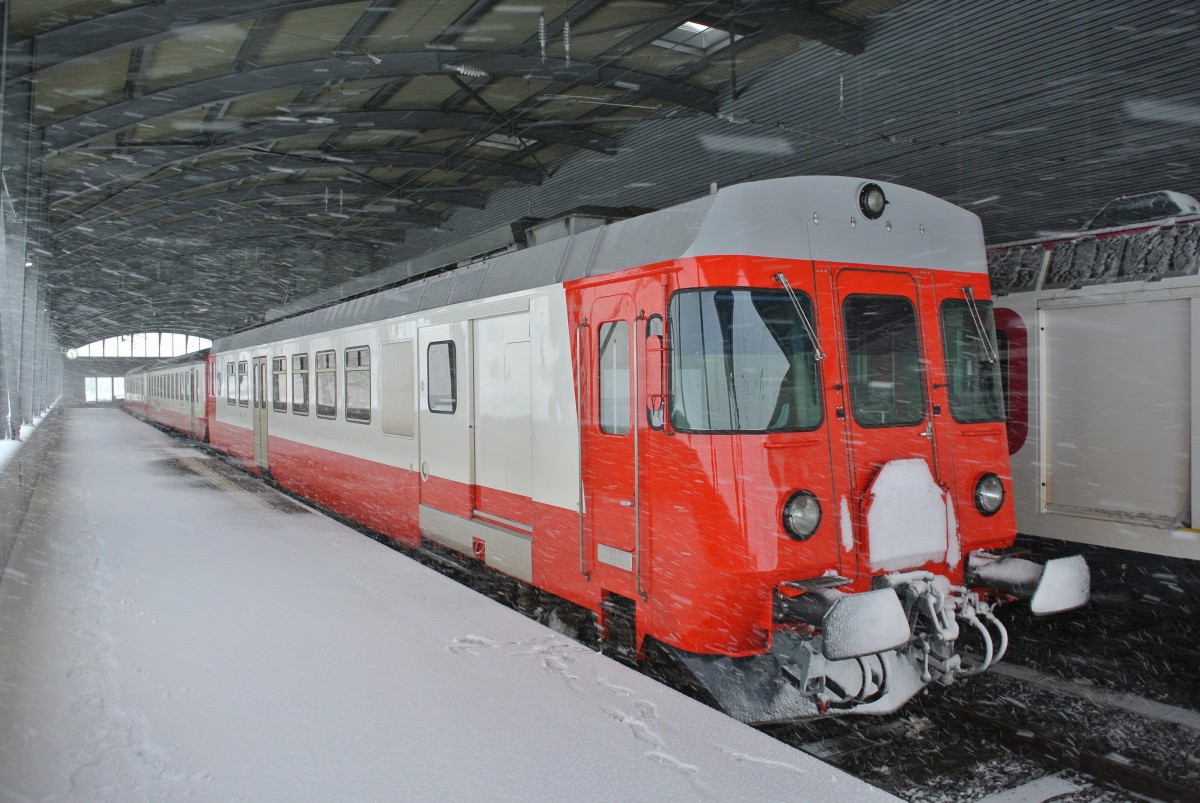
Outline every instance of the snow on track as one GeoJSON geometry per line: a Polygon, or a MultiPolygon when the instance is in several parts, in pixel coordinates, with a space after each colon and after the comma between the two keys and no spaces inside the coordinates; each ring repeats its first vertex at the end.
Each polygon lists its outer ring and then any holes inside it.
{"type": "Polygon", "coordinates": [[[513,612],[245,477],[114,409],[66,410],[60,447],[39,487],[0,591],[0,800],[633,800],[886,800],[894,798],[666,688],[513,612]]]}

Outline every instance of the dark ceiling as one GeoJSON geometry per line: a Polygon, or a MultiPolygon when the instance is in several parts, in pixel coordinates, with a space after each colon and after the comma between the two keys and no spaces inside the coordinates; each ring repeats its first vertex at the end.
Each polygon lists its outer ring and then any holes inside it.
{"type": "Polygon", "coordinates": [[[756,0],[631,2],[627,0],[157,0],[17,0],[9,4],[5,125],[29,124],[28,152],[8,146],[3,155],[8,178],[23,177],[32,239],[56,335],[65,346],[132,331],[172,330],[213,337],[258,319],[264,311],[509,219],[528,217],[534,202],[515,209],[511,199],[541,197],[558,213],[602,194],[611,206],[659,206],[702,192],[710,175],[726,183],[765,174],[839,172],[902,180],[975,209],[994,240],[1029,236],[1038,229],[1071,226],[1110,193],[1156,183],[1191,192],[1200,91],[1183,66],[1195,61],[1197,10],[1178,3],[1016,2],[999,7],[942,0],[756,0]],[[737,132],[731,147],[692,148],[692,140],[662,132],[697,130],[717,126],[694,141],[710,143],[737,132]],[[1118,87],[1123,94],[1086,108],[1118,87]],[[645,181],[629,181],[631,164],[645,181]]]}

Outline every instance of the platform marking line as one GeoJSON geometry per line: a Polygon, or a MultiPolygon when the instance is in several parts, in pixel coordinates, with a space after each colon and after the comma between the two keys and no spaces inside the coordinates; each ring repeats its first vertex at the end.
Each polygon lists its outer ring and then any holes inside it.
{"type": "Polygon", "coordinates": [[[220,490],[224,491],[240,502],[249,507],[256,509],[268,517],[281,519],[288,518],[285,514],[259,499],[255,495],[244,490],[232,482],[193,458],[180,455],[172,456],[187,468],[203,478],[220,490]]]}
{"type": "Polygon", "coordinates": [[[991,672],[1085,700],[1089,700],[1146,717],[1200,731],[1200,713],[1187,709],[1153,701],[1134,695],[1110,690],[1094,685],[1082,685],[1054,678],[1036,670],[1016,665],[1002,663],[991,668],[991,672]]]}

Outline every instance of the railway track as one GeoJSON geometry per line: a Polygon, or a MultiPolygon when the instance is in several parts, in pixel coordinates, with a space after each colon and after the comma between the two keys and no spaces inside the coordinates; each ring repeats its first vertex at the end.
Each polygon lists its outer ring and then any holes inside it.
{"type": "Polygon", "coordinates": [[[1135,800],[1200,801],[1200,713],[1124,694],[1100,693],[1086,685],[1074,690],[1063,689],[1065,682],[1028,670],[985,676],[969,684],[930,692],[898,715],[877,720],[845,719],[809,723],[771,731],[777,737],[904,799],[924,803],[945,803],[1053,800],[1057,803],[1115,803],[1135,800]]]}

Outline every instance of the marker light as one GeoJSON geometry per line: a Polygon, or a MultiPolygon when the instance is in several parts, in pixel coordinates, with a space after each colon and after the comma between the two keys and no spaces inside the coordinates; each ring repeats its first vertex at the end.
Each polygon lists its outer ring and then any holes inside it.
{"type": "Polygon", "coordinates": [[[990,516],[996,513],[1002,505],[1005,497],[1003,483],[997,475],[989,473],[982,476],[976,485],[974,493],[974,501],[979,512],[985,516],[990,516]]]}
{"type": "Polygon", "coordinates": [[[867,183],[860,189],[859,200],[859,206],[864,216],[871,220],[878,219],[883,213],[888,202],[882,189],[877,183],[867,183]]]}
{"type": "Polygon", "coordinates": [[[821,509],[817,498],[810,492],[801,490],[793,494],[784,506],[782,514],[782,522],[785,530],[790,537],[802,541],[807,539],[813,535],[821,519],[821,509]]]}

